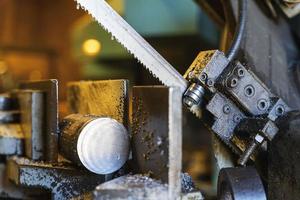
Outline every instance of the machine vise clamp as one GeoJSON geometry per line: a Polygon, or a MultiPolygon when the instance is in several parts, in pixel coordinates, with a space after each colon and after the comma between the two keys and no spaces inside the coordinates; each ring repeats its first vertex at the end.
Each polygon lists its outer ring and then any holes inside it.
{"type": "Polygon", "coordinates": [[[278,132],[278,128],[275,123],[276,119],[291,110],[283,100],[272,93],[262,81],[249,69],[239,62],[230,62],[222,52],[217,50],[211,51],[205,51],[200,53],[187,71],[185,77],[191,84],[184,94],[183,99],[184,104],[193,112],[202,117],[204,121],[210,128],[232,151],[240,156],[238,164],[244,166],[249,159],[255,160],[256,155],[255,153],[260,145],[262,150],[266,150],[267,145],[267,141],[271,141],[278,132]]]}

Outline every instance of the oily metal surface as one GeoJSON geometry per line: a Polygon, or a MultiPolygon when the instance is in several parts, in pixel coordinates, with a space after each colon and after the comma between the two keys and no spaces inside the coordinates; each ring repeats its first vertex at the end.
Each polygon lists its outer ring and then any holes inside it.
{"type": "Polygon", "coordinates": [[[50,79],[50,80],[39,81],[25,82],[21,83],[20,88],[23,89],[37,90],[45,92],[46,110],[45,119],[46,117],[46,130],[44,134],[45,134],[45,150],[46,154],[45,158],[47,161],[51,161],[56,162],[58,157],[58,81],[54,79],[50,79]]]}
{"type": "Polygon", "coordinates": [[[104,181],[104,176],[100,176],[81,169],[75,168],[68,163],[59,163],[53,164],[42,162],[33,161],[26,158],[13,156],[15,157],[10,157],[7,163],[8,172],[7,173],[8,177],[12,182],[18,186],[44,189],[52,192],[52,199],[56,200],[61,199],[69,199],[83,194],[87,192],[91,192],[95,187],[104,181]]]}
{"type": "MultiPolygon", "coordinates": [[[[283,16],[279,15],[277,19],[271,18],[264,10],[262,6],[263,2],[261,1],[248,1],[247,17],[245,35],[241,47],[241,51],[239,55],[239,60],[246,64],[246,67],[251,69],[258,78],[269,88],[271,92],[283,99],[291,109],[298,109],[300,106],[300,96],[294,80],[296,67],[293,63],[298,59],[299,61],[299,49],[296,45],[291,29],[287,21],[283,16]]],[[[229,1],[223,1],[226,6],[232,9],[236,18],[237,18],[238,8],[238,1],[234,0],[229,1]]],[[[227,154],[223,156],[221,152],[217,151],[217,156],[220,161],[220,168],[224,167],[223,163],[231,160],[227,154]]],[[[216,149],[223,149],[222,144],[218,140],[214,140],[213,142],[216,149]]],[[[226,40],[230,40],[231,37],[230,32],[234,31],[233,29],[226,34],[226,40]]]]}
{"type": "Polygon", "coordinates": [[[182,95],[186,89],[187,85],[187,81],[183,78],[181,74],[176,71],[152,46],[130,26],[117,12],[113,10],[109,4],[104,0],[74,0],[79,4],[77,8],[81,7],[94,17],[97,22],[102,25],[105,30],[112,34],[112,37],[122,44],[129,52],[151,72],[153,76],[157,78],[165,85],[171,87],[171,86],[178,87],[182,95]]]}
{"type": "Polygon", "coordinates": [[[162,86],[150,86],[148,87],[134,87],[133,92],[133,111],[131,132],[132,136],[132,149],[134,165],[137,173],[149,174],[149,176],[169,184],[173,196],[180,193],[181,152],[182,139],[181,120],[181,91],[174,88],[169,88],[162,86]]]}
{"type": "Polygon", "coordinates": [[[129,99],[128,91],[129,93],[128,84],[128,80],[103,80],[99,81],[88,81],[72,82],[68,84],[67,95],[68,105],[70,113],[89,114],[110,117],[122,123],[127,127],[128,121],[128,97],[129,99]]]}
{"type": "Polygon", "coordinates": [[[42,191],[36,189],[30,188],[22,188],[17,186],[8,179],[7,172],[7,166],[3,163],[1,163],[0,166],[0,199],[28,199],[26,200],[35,199],[45,199],[50,198],[48,194],[42,191]]]}

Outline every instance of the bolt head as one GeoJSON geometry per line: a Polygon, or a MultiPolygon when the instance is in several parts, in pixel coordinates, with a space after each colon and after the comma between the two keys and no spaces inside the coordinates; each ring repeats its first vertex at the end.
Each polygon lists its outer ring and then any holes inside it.
{"type": "Polygon", "coordinates": [[[207,78],[207,74],[203,72],[200,76],[200,80],[203,81],[205,81],[207,78]]]}
{"type": "Polygon", "coordinates": [[[237,70],[238,77],[239,76],[240,77],[244,77],[245,76],[245,72],[244,69],[240,68],[237,70]]]}
{"type": "Polygon", "coordinates": [[[277,116],[282,116],[284,114],[285,110],[283,105],[278,105],[276,108],[275,112],[277,116]]]}
{"type": "Polygon", "coordinates": [[[230,106],[228,105],[224,105],[223,107],[223,111],[225,114],[229,114],[231,110],[230,106]]]}
{"type": "Polygon", "coordinates": [[[207,81],[207,85],[210,87],[212,87],[214,85],[214,81],[212,79],[208,79],[207,81]]]}
{"type": "Polygon", "coordinates": [[[258,134],[255,136],[255,141],[260,144],[264,141],[264,137],[258,134]]]}
{"type": "Polygon", "coordinates": [[[233,120],[235,123],[239,123],[242,119],[242,117],[240,115],[236,114],[235,116],[234,114],[233,120]]]}
{"type": "Polygon", "coordinates": [[[193,79],[194,78],[194,74],[192,70],[191,72],[188,73],[188,77],[189,79],[193,79]]]}
{"type": "Polygon", "coordinates": [[[229,80],[229,87],[234,88],[238,85],[238,79],[237,78],[233,78],[229,80]]]}

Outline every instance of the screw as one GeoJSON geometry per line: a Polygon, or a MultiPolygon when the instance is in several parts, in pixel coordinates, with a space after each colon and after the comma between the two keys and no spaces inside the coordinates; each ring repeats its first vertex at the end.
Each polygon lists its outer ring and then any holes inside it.
{"type": "Polygon", "coordinates": [[[230,87],[232,87],[232,88],[236,87],[238,83],[238,79],[236,78],[232,78],[230,81],[230,87]]]}
{"type": "Polygon", "coordinates": [[[211,87],[214,85],[214,81],[212,79],[208,79],[207,84],[210,88],[211,87]]]}
{"type": "Polygon", "coordinates": [[[283,106],[282,105],[278,105],[276,108],[276,111],[275,112],[277,116],[280,116],[284,114],[285,110],[283,106]]]}
{"type": "Polygon", "coordinates": [[[252,97],[255,93],[255,89],[252,85],[248,85],[244,88],[244,92],[245,96],[250,97],[252,97]]]}
{"type": "Polygon", "coordinates": [[[238,77],[239,76],[240,77],[244,77],[245,73],[244,69],[240,68],[237,70],[238,77]]]}
{"type": "Polygon", "coordinates": [[[239,123],[241,121],[242,117],[240,115],[236,114],[235,116],[234,114],[233,120],[235,123],[239,123]]]}
{"type": "Polygon", "coordinates": [[[245,150],[243,154],[241,156],[238,161],[238,164],[242,166],[245,166],[248,161],[249,160],[251,156],[259,146],[263,143],[264,139],[264,137],[263,137],[259,134],[257,134],[254,139],[251,143],[245,150]]]}
{"type": "Polygon", "coordinates": [[[203,72],[200,76],[200,80],[203,81],[205,81],[207,78],[207,74],[203,72]]]}
{"type": "Polygon", "coordinates": [[[194,78],[194,74],[192,70],[191,73],[190,71],[188,75],[189,79],[193,79],[194,78]]]}
{"type": "Polygon", "coordinates": [[[266,99],[260,99],[257,104],[258,109],[263,111],[264,110],[265,110],[269,107],[268,102],[266,99]]]}
{"type": "Polygon", "coordinates": [[[229,114],[231,109],[229,105],[224,105],[223,107],[223,111],[225,114],[229,114]]]}

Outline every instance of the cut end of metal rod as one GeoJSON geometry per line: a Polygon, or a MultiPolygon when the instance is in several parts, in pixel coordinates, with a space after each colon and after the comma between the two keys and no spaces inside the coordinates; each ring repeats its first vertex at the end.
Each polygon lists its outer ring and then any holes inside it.
{"type": "Polygon", "coordinates": [[[124,164],[127,160],[129,152],[129,139],[127,131],[123,125],[115,120],[110,118],[98,118],[93,120],[86,125],[82,129],[78,138],[77,147],[77,151],[79,158],[81,162],[88,170],[97,174],[108,174],[116,171],[120,169],[124,164]]]}

